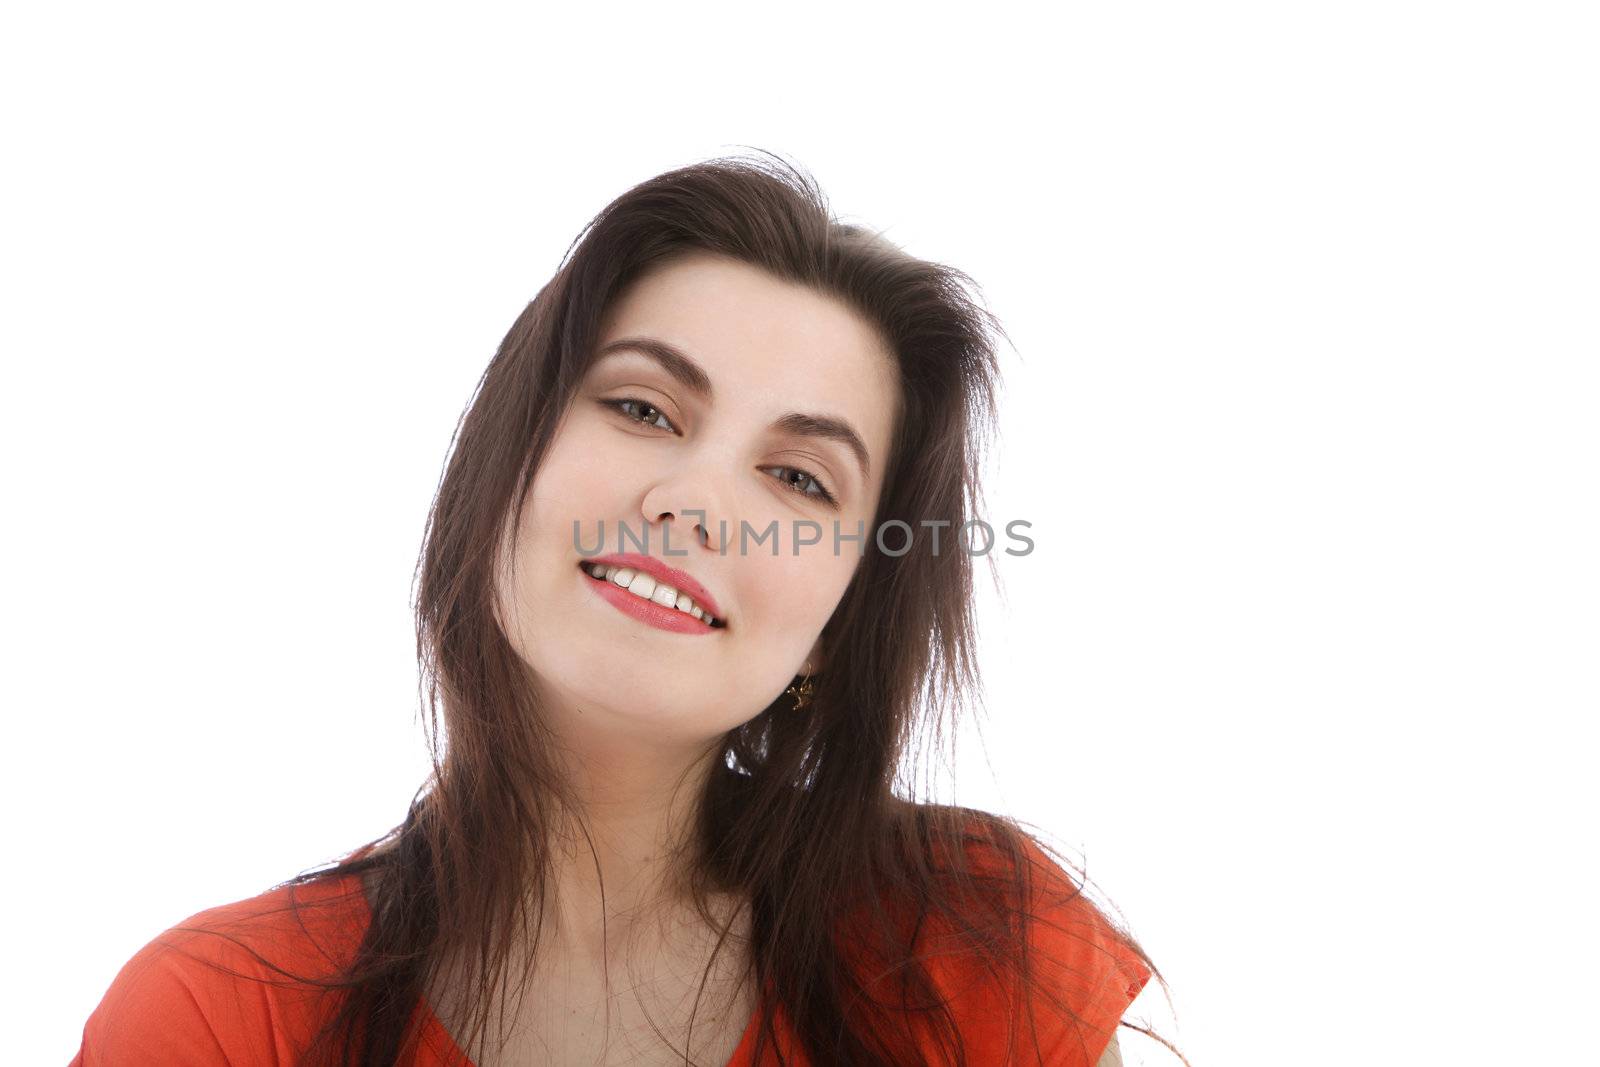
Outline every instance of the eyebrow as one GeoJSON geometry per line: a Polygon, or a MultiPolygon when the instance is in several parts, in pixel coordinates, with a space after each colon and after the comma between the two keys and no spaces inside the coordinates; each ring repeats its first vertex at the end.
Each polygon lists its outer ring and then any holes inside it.
{"type": "MultiPolygon", "coordinates": [[[[695,361],[677,347],[659,339],[640,336],[621,338],[607,343],[598,350],[596,360],[623,350],[635,351],[654,360],[671,376],[685,387],[707,402],[712,400],[714,391],[710,377],[695,361]]],[[[789,412],[772,421],[772,428],[786,434],[835,441],[847,447],[855,459],[864,481],[870,480],[870,456],[861,436],[848,421],[834,416],[789,412]]]]}

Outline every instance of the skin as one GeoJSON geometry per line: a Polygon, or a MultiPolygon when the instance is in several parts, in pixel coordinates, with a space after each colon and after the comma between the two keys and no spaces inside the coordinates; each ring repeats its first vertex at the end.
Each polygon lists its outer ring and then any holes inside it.
{"type": "MultiPolygon", "coordinates": [[[[832,551],[833,520],[848,534],[862,521],[870,536],[900,394],[894,357],[868,322],[840,302],[736,261],[699,252],[644,274],[613,302],[602,321],[597,352],[618,339],[648,337],[674,344],[708,375],[715,395],[698,397],[652,359],[633,348],[605,355],[590,369],[535,477],[527,503],[498,592],[497,618],[537,684],[544,716],[576,783],[586,835],[572,822],[559,834],[546,925],[551,987],[589,988],[605,962],[622,956],[647,974],[671,958],[697,982],[711,949],[686,913],[671,846],[683,838],[697,784],[712,767],[717,738],[761,712],[809,664],[812,674],[827,670],[821,634],[861,560],[853,542],[832,551]],[[650,536],[649,553],[694,576],[714,597],[729,626],[705,635],[677,634],[649,626],[601,599],[581,570],[572,526],[591,549],[604,518],[607,553],[617,552],[617,522],[650,536]],[[838,442],[773,431],[773,419],[794,411],[846,419],[862,437],[870,464],[864,476],[848,448],[838,442]],[[758,531],[778,521],[778,555],[768,542],[739,554],[736,536],[741,518],[758,531]],[[824,539],[793,554],[794,521],[820,523],[824,539]],[[720,519],[736,537],[725,555],[717,553],[720,519]],[[643,402],[617,410],[600,402],[627,398],[643,402]],[[703,536],[686,509],[705,510],[703,536]],[[836,508],[817,495],[818,483],[836,498],[836,508]],[[671,555],[659,540],[669,530],[671,555]]],[[[744,1021],[735,1013],[728,1021],[735,1040],[744,1021]]]]}

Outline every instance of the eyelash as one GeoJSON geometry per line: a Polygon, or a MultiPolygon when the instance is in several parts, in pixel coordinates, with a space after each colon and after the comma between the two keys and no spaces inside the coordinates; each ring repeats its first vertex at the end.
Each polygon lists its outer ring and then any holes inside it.
{"type": "MultiPolygon", "coordinates": [[[[600,401],[602,406],[617,413],[632,422],[654,429],[667,429],[651,421],[628,414],[627,405],[636,404],[652,409],[661,419],[666,420],[664,412],[654,405],[639,398],[625,397],[600,401]]],[[[777,479],[785,487],[802,496],[820,499],[830,506],[837,506],[837,501],[822,481],[808,471],[801,468],[785,466],[763,468],[767,470],[782,470],[802,474],[808,480],[816,485],[819,492],[809,493],[786,479],[777,479]]]]}

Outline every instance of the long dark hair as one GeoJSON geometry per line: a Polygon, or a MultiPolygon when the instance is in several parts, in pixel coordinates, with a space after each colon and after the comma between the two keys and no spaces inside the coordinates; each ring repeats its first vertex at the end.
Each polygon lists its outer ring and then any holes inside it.
{"type": "MultiPolygon", "coordinates": [[[[458,427],[427,525],[416,600],[418,648],[433,770],[402,825],[340,863],[287,884],[359,875],[369,887],[373,918],[355,956],[326,987],[343,991],[305,1061],[389,1066],[415,1042],[414,1011],[447,951],[473,961],[467,1054],[484,1038],[529,901],[542,902],[554,816],[569,800],[559,763],[541,732],[525,669],[494,617],[495,579],[533,477],[592,358],[604,309],[642,271],[696,251],[727,256],[840,301],[876,326],[898,362],[903,393],[874,524],[903,520],[914,538],[910,552],[888,555],[868,536],[865,555],[823,632],[828,662],[804,708],[786,694],[720,739],[721,755],[698,797],[692,846],[693,898],[705,917],[710,893],[734,893],[750,907],[750,965],[762,1007],[758,1053],[770,1042],[779,1005],[812,1063],[857,1065],[903,1062],[912,1018],[953,1063],[967,1062],[961,1036],[913,942],[935,920],[986,970],[1013,978],[1019,1014],[1036,1002],[1023,922],[1040,884],[1027,835],[1016,821],[966,808],[900,799],[893,788],[917,737],[948,738],[956,713],[979,696],[973,613],[973,555],[949,549],[950,533],[982,513],[978,471],[994,428],[997,338],[1005,336],[965,273],[913,257],[872,231],[835,220],[817,183],[797,167],[760,153],[687,165],[636,185],[596,215],[502,341],[458,427]],[[927,519],[949,520],[942,552],[929,551],[927,519]],[[966,862],[974,845],[999,859],[982,871],[966,862]]],[[[1137,943],[1117,929],[1117,936],[1161,977],[1137,943]]]]}

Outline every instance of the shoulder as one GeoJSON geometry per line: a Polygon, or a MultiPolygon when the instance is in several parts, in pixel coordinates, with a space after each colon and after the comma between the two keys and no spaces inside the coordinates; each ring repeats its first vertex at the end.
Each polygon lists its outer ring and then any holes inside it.
{"type": "Polygon", "coordinates": [[[74,1067],[130,1063],[264,1065],[294,1062],[294,1050],[311,1035],[322,1000],[315,979],[328,977],[354,954],[370,916],[358,879],[352,876],[281,887],[197,913],[157,935],[126,961],[87,1021],[74,1067]]]}
{"type": "Polygon", "coordinates": [[[972,874],[1000,892],[1015,910],[1024,936],[1013,943],[1025,954],[1029,981],[1024,984],[1008,970],[1002,982],[985,984],[959,974],[962,964],[943,965],[955,989],[984,991],[966,996],[966,1014],[1002,1060],[1008,1043],[1023,1062],[1033,1062],[1036,1046],[1047,1063],[1094,1065],[1111,1052],[1120,1019],[1153,974],[1136,942],[1087,895],[1083,882],[1056,860],[1030,835],[1003,820],[980,825],[962,841],[972,874]]]}

